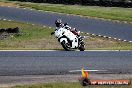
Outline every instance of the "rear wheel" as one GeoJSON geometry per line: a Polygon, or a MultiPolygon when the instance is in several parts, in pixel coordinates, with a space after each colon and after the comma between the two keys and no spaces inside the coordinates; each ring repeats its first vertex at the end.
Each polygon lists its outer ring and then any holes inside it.
{"type": "Polygon", "coordinates": [[[62,41],[61,44],[63,48],[67,51],[71,51],[71,49],[70,44],[69,44],[64,41],[62,41]]]}

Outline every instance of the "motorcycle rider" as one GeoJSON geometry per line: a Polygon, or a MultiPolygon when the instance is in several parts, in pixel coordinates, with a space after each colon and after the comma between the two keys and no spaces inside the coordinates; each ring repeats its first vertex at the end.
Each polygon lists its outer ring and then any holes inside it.
{"type": "MultiPolygon", "coordinates": [[[[59,19],[58,18],[55,22],[56,28],[55,30],[60,29],[58,28],[63,27],[62,21],[59,19]]],[[[52,32],[51,35],[52,35],[56,32],[52,32]]]]}
{"type": "MultiPolygon", "coordinates": [[[[79,37],[81,36],[79,34],[81,33],[75,29],[77,28],[71,28],[68,24],[68,23],[63,24],[61,20],[62,19],[58,19],[55,21],[56,29],[56,30],[60,28],[61,27],[67,28],[66,29],[71,31],[73,34],[78,36],[79,37]]],[[[53,32],[50,34],[53,35],[55,33],[53,32]]]]}

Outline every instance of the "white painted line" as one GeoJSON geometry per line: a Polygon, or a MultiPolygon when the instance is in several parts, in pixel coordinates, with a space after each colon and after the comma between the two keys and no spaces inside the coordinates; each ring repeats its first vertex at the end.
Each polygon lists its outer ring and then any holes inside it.
{"type": "Polygon", "coordinates": [[[94,19],[97,19],[97,17],[94,17],[94,19]]]}
{"type": "Polygon", "coordinates": [[[41,12],[44,10],[37,10],[41,12]]]}
{"type": "Polygon", "coordinates": [[[106,19],[109,21],[111,21],[111,19],[106,19]]]}
{"type": "Polygon", "coordinates": [[[18,8],[20,7],[15,7],[18,8]]]}
{"type": "Polygon", "coordinates": [[[116,40],[117,40],[117,38],[113,38],[116,40]]]}
{"type": "Polygon", "coordinates": [[[46,12],[50,12],[48,11],[43,11],[46,12]]]}
{"type": "Polygon", "coordinates": [[[113,51],[117,52],[122,51],[132,51],[132,50],[84,50],[87,51],[91,52],[95,51],[96,53],[96,51],[100,52],[104,52],[105,51],[106,52],[113,51]]]}
{"type": "MultiPolygon", "coordinates": [[[[64,13],[60,13],[58,14],[62,14],[64,13]]],[[[55,13],[55,12],[54,11],[54,13],[55,13]]],[[[57,12],[56,11],[56,13],[57,13],[57,12]]]]}
{"type": "Polygon", "coordinates": [[[106,36],[102,36],[105,38],[106,38],[106,36]]]}
{"type": "MultiPolygon", "coordinates": [[[[132,50],[86,50],[84,51],[95,52],[93,51],[97,52],[95,51],[100,52],[105,52],[103,51],[107,52],[112,51],[116,52],[123,51],[132,51],[132,50]]],[[[26,51],[24,52],[29,51],[61,51],[59,50],[0,50],[1,51],[26,51]]],[[[77,52],[81,52],[79,51],[77,51],[77,52]]],[[[75,52],[76,52],[76,51],[75,51],[75,52]]]]}
{"type": "MultiPolygon", "coordinates": [[[[83,17],[84,16],[78,15],[79,17],[83,17]]],[[[74,16],[76,16],[75,14],[74,16]]]]}
{"type": "Polygon", "coordinates": [[[84,50],[87,51],[93,51],[91,52],[96,51],[104,52],[105,51],[105,52],[110,51],[124,51],[126,50],[84,50]]]}
{"type": "Polygon", "coordinates": [[[127,23],[127,21],[124,21],[124,23],[127,23]]]}
{"type": "Polygon", "coordinates": [[[114,52],[125,51],[125,52],[128,51],[132,51],[132,50],[86,50],[84,51],[94,52],[98,51],[96,52],[105,52],[103,51],[107,52],[114,51],[114,52]]]}
{"type": "Polygon", "coordinates": [[[100,37],[101,37],[101,35],[97,35],[100,37]]]}
{"type": "Polygon", "coordinates": [[[2,19],[5,21],[7,19],[2,19]]]}
{"type": "Polygon", "coordinates": [[[85,38],[89,38],[89,36],[82,36],[85,38]]]}
{"type": "Polygon", "coordinates": [[[12,20],[7,20],[10,21],[12,20]]]}
{"type": "MultiPolygon", "coordinates": [[[[106,71],[108,70],[85,70],[83,71],[93,72],[106,71]]],[[[72,73],[73,72],[81,72],[81,70],[72,70],[68,71],[72,73]]]]}

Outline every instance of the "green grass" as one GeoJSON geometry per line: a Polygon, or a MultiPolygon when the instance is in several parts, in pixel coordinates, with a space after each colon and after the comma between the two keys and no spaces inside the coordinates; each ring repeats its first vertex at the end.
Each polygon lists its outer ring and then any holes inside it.
{"type": "MultiPolygon", "coordinates": [[[[54,30],[52,29],[47,28],[49,27],[45,27],[45,28],[39,25],[33,25],[25,23],[18,22],[12,21],[12,22],[0,20],[0,28],[18,27],[20,28],[20,35],[15,34],[11,35],[3,40],[0,40],[0,48],[1,50],[10,49],[21,49],[25,50],[30,49],[45,50],[61,50],[62,48],[62,46],[60,45],[55,37],[50,35],[50,33],[54,30]]],[[[125,42],[119,41],[113,40],[115,39],[110,39],[94,36],[92,36],[84,33],[80,35],[89,36],[88,38],[85,38],[86,49],[89,50],[107,50],[132,50],[132,43],[125,42]]],[[[3,35],[3,34],[0,34],[0,36],[3,35]]],[[[5,34],[7,33],[3,33],[5,34]]]]}
{"type": "Polygon", "coordinates": [[[18,35],[12,35],[3,40],[0,40],[0,49],[50,49],[50,47],[53,48],[52,45],[52,43],[57,43],[57,41],[55,41],[55,40],[51,35],[50,37],[50,33],[54,30],[53,29],[49,29],[48,27],[43,28],[42,26],[36,25],[32,26],[34,25],[29,24],[16,22],[0,21],[0,28],[16,27],[19,27],[21,32],[21,35],[17,36],[18,35]]]}
{"type": "Polygon", "coordinates": [[[92,6],[87,6],[73,5],[69,5],[57,4],[53,4],[37,3],[32,3],[18,2],[18,3],[20,6],[33,8],[39,10],[50,11],[64,13],[79,15],[93,17],[95,17],[109,19],[116,20],[125,21],[132,22],[132,8],[128,8],[114,7],[108,7],[92,6]]]}
{"type": "MultiPolygon", "coordinates": [[[[80,82],[60,82],[56,83],[48,83],[42,84],[32,85],[18,86],[17,86],[11,88],[84,88],[84,87],[83,87],[78,83],[80,82]]],[[[120,85],[117,86],[113,85],[115,86],[111,85],[112,86],[107,85],[103,86],[104,85],[97,86],[91,85],[93,86],[89,86],[85,87],[86,88],[132,88],[132,85],[128,85],[124,86],[126,85],[122,86],[124,85],[120,86],[122,85],[118,86],[120,85]]]]}

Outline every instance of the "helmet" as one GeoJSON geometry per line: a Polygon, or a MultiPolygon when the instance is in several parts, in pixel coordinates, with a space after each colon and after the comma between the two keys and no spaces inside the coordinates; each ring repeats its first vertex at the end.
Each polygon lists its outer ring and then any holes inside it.
{"type": "Polygon", "coordinates": [[[55,21],[56,27],[60,27],[62,24],[62,23],[61,19],[58,19],[55,21]]]}

